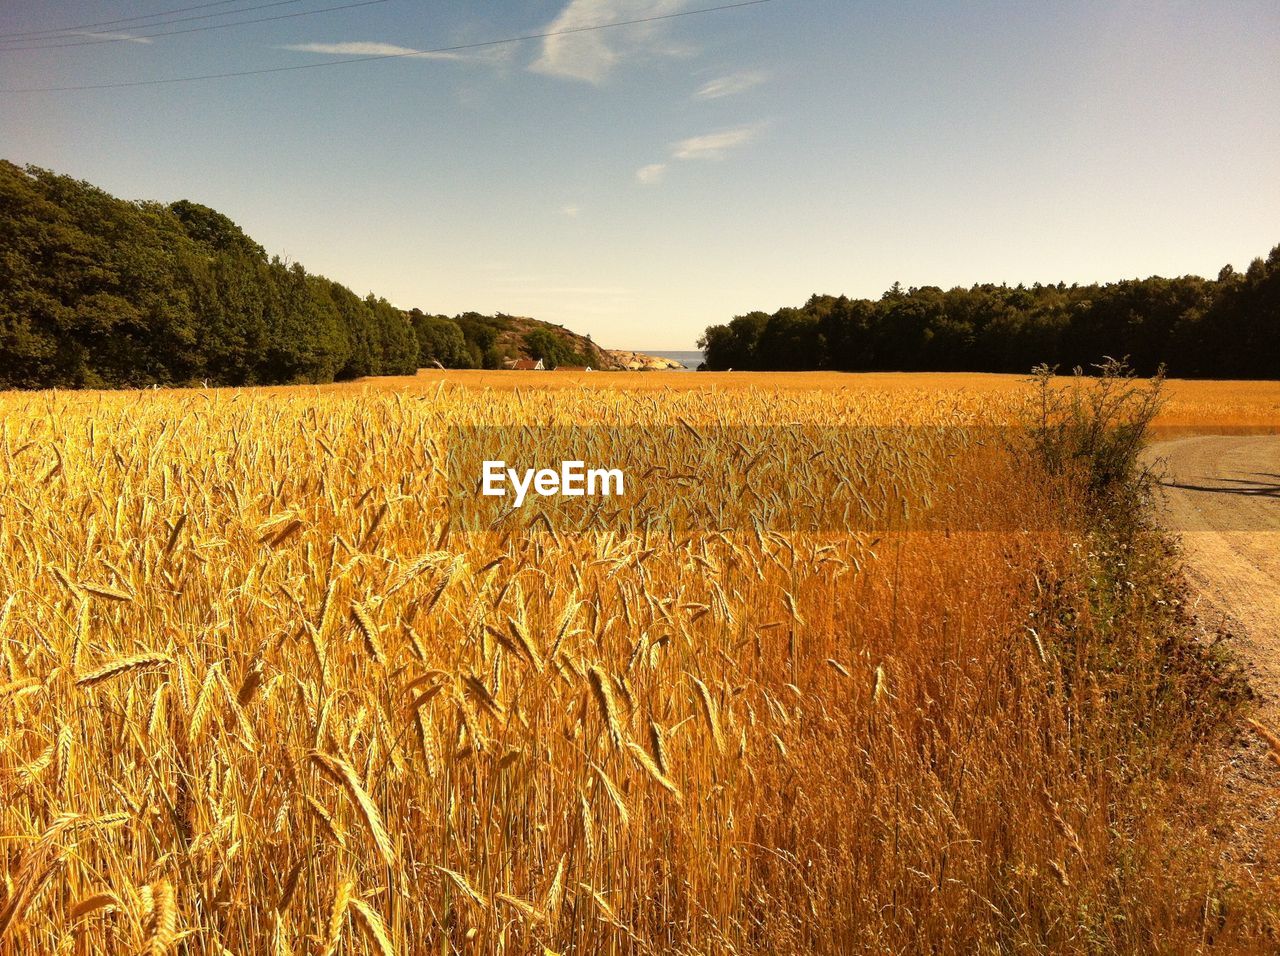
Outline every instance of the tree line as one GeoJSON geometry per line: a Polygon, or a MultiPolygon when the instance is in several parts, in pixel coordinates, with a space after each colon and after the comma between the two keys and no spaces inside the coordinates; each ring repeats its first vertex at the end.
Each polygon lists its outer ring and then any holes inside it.
{"type": "Polygon", "coordinates": [[[868,370],[1024,372],[1039,364],[1088,368],[1102,356],[1126,357],[1134,369],[1150,374],[1163,364],[1176,377],[1280,378],[1280,249],[1278,245],[1265,260],[1258,258],[1242,273],[1226,265],[1214,281],[1194,276],[1167,279],[1159,277],[1089,285],[982,285],[946,290],[933,286],[905,289],[896,284],[877,300],[815,295],[799,308],[783,308],[772,314],[756,311],[707,328],[699,343],[708,370],[868,370]]]}
{"type": "Polygon", "coordinates": [[[207,207],[186,200],[169,204],[122,201],[91,185],[44,170],[0,161],[0,388],[105,387],[207,383],[237,386],[326,382],[365,375],[412,374],[417,368],[418,343],[407,315],[384,299],[358,295],[340,284],[268,255],[227,217],[207,207]]]}
{"type": "Polygon", "coordinates": [[[402,310],[380,297],[357,295],[347,287],[268,254],[225,215],[187,199],[169,204],[123,201],[90,184],[35,167],[0,161],[0,388],[181,386],[203,383],[226,386],[317,383],[375,375],[413,374],[419,366],[439,364],[447,368],[497,368],[521,354],[543,359],[547,366],[594,364],[587,345],[568,331],[529,319],[469,312],[452,317],[402,310]]]}

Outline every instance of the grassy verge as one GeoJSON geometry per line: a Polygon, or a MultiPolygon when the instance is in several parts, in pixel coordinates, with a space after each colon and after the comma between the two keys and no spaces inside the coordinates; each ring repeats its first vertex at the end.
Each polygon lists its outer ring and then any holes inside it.
{"type": "Polygon", "coordinates": [[[1110,363],[1100,378],[1053,393],[1047,378],[1039,378],[1038,419],[1031,424],[1032,454],[1048,474],[1076,487],[1081,546],[1073,569],[1042,593],[1033,628],[1055,696],[1063,700],[1079,770],[1089,782],[1078,840],[1075,866],[1064,866],[1060,876],[1077,884],[1066,911],[1055,915],[1073,930],[1060,939],[1013,934],[1010,941],[1036,948],[1049,942],[1077,950],[1189,952],[1217,946],[1227,951],[1275,951],[1276,907],[1252,873],[1231,858],[1233,807],[1223,786],[1223,755],[1248,707],[1249,691],[1239,666],[1221,644],[1202,644],[1190,616],[1176,548],[1155,520],[1151,477],[1138,462],[1147,428],[1160,409],[1162,381],[1135,382],[1121,365],[1110,363]]]}

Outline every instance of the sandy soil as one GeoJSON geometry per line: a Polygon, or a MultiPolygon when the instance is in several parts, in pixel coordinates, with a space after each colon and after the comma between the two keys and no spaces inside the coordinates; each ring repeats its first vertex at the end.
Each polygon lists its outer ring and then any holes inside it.
{"type": "Polygon", "coordinates": [[[1181,536],[1188,573],[1198,592],[1197,617],[1208,626],[1224,625],[1238,636],[1237,649],[1251,667],[1254,688],[1262,698],[1261,718],[1274,727],[1280,726],[1280,437],[1272,435],[1235,436],[1205,435],[1160,442],[1150,450],[1161,477],[1166,504],[1166,526],[1181,536]]]}
{"type": "MultiPolygon", "coordinates": [[[[1162,478],[1166,527],[1179,535],[1184,551],[1186,572],[1194,591],[1192,611],[1209,641],[1228,633],[1231,647],[1243,662],[1258,700],[1257,720],[1280,730],[1280,435],[1194,435],[1156,443],[1150,450],[1150,459],[1162,478]]],[[[1280,825],[1280,770],[1269,756],[1267,746],[1256,733],[1247,732],[1222,748],[1220,765],[1233,832],[1227,853],[1262,878],[1274,868],[1274,849],[1280,825]]]]}

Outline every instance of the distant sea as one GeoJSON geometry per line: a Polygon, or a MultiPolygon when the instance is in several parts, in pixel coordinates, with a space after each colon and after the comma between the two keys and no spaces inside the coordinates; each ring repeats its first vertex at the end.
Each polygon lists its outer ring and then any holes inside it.
{"type": "Polygon", "coordinates": [[[641,353],[674,360],[682,363],[690,371],[696,371],[698,365],[704,361],[704,353],[700,351],[674,351],[643,349],[636,349],[641,353]]]}

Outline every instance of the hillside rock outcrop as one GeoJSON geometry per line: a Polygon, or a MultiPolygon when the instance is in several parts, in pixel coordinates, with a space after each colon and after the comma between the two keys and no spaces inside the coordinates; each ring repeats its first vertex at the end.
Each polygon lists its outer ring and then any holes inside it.
{"type": "Polygon", "coordinates": [[[633,351],[623,350],[605,350],[615,368],[634,371],[685,369],[685,365],[675,360],[633,351]]]}

